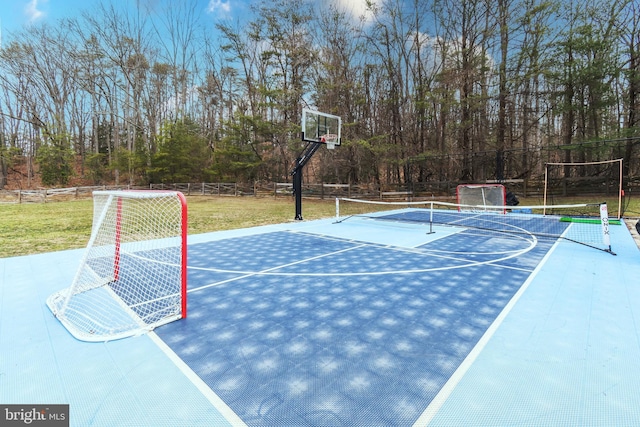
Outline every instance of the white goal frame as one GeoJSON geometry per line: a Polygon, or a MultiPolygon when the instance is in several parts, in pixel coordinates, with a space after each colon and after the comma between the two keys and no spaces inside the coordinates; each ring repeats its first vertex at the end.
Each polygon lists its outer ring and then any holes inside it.
{"type": "Polygon", "coordinates": [[[547,206],[548,180],[548,167],[551,166],[572,166],[570,167],[579,166],[619,163],[619,168],[618,199],[618,206],[617,219],[621,218],[622,201],[623,191],[623,157],[618,159],[615,159],[603,161],[585,162],[577,162],[569,163],[563,162],[547,163],[545,164],[544,185],[543,206],[547,206]]]}
{"type": "Polygon", "coordinates": [[[95,191],[92,229],[90,238],[71,286],[53,294],[47,300],[47,304],[53,313],[75,338],[85,341],[108,341],[142,334],[164,324],[187,316],[187,205],[185,196],[180,192],[168,191],[134,190],[130,191],[95,191]]]}

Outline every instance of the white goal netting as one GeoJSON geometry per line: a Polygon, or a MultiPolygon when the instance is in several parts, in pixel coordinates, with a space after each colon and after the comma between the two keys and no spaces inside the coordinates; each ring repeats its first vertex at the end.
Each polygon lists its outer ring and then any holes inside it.
{"type": "Polygon", "coordinates": [[[459,209],[463,211],[492,210],[491,207],[501,207],[506,206],[506,191],[504,186],[500,184],[462,184],[457,186],[456,192],[457,194],[457,204],[460,205],[459,209]]]}
{"type": "Polygon", "coordinates": [[[97,191],[93,193],[94,205],[92,233],[80,265],[71,286],[52,295],[47,299],[47,303],[53,313],[76,339],[88,341],[105,341],[141,334],[163,324],[186,316],[186,251],[187,217],[186,200],[180,192],[142,191],[97,191]]]}

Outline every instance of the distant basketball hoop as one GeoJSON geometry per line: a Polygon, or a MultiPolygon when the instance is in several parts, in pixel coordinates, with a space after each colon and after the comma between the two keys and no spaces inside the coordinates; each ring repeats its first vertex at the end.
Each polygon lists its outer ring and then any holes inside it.
{"type": "Polygon", "coordinates": [[[342,117],[305,108],[302,110],[301,125],[301,133],[302,141],[307,142],[304,150],[296,160],[295,167],[291,173],[293,177],[293,190],[295,197],[296,212],[295,219],[302,220],[302,170],[305,165],[323,143],[328,149],[333,150],[341,144],[341,118],[342,117]]]}

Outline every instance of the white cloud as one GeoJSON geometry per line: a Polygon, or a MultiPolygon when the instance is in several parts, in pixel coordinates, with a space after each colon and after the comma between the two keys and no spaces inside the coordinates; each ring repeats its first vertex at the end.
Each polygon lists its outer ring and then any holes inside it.
{"type": "Polygon", "coordinates": [[[33,23],[39,20],[45,16],[45,14],[40,8],[42,3],[45,3],[49,0],[30,0],[24,8],[24,12],[29,22],[33,23]]]}
{"type": "Polygon", "coordinates": [[[353,19],[362,19],[366,22],[369,22],[373,19],[374,15],[371,8],[376,9],[382,5],[383,0],[333,0],[338,10],[343,11],[351,15],[353,19]]]}
{"type": "Polygon", "coordinates": [[[207,8],[207,12],[212,13],[229,13],[231,10],[230,0],[225,1],[221,0],[209,0],[209,2],[207,8]]]}

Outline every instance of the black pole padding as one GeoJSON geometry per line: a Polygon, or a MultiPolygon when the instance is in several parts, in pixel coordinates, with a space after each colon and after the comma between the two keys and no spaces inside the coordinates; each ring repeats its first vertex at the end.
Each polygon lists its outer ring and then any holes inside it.
{"type": "Polygon", "coordinates": [[[303,220],[302,213],[302,167],[299,166],[300,158],[296,159],[296,165],[293,174],[293,189],[295,200],[295,220],[303,220]]]}
{"type": "Polygon", "coordinates": [[[323,143],[308,142],[303,152],[296,160],[295,166],[291,173],[293,177],[293,189],[295,200],[295,220],[302,220],[302,170],[306,164],[322,144],[323,143]]]}

